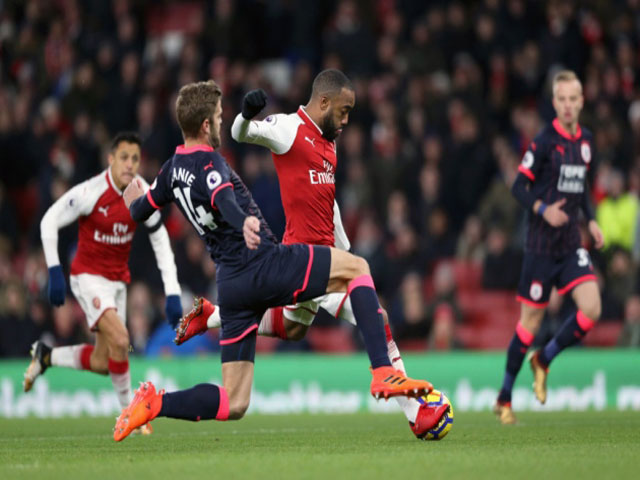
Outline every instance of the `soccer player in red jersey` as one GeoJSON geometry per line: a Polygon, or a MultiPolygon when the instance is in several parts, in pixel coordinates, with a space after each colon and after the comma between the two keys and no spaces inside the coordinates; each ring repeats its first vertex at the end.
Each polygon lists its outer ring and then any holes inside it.
{"type": "MultiPolygon", "coordinates": [[[[31,350],[32,360],[24,375],[24,391],[30,391],[37,377],[50,367],[60,366],[89,371],[110,376],[121,406],[125,407],[132,400],[128,353],[130,341],[126,325],[126,285],[131,281],[128,263],[132,240],[137,224],[133,221],[123,200],[123,191],[134,178],[144,182],[137,174],[141,159],[140,140],[137,134],[123,131],[115,136],[108,157],[109,167],[101,173],[69,190],[48,209],[41,222],[41,235],[46,261],[49,268],[48,298],[51,304],[59,306],[65,302],[66,284],[58,253],[58,230],[77,220],[79,227],[77,251],[71,265],[70,284],[73,293],[85,313],[90,329],[96,333],[96,345],[84,344],[51,348],[39,340],[34,343],[31,350]]],[[[145,222],[164,285],[166,300],[166,316],[171,323],[176,323],[182,315],[180,296],[181,291],[177,278],[177,272],[167,232],[158,213],[145,222]]]]}
{"type": "Polygon", "coordinates": [[[560,294],[571,293],[578,310],[568,318],[545,347],[531,355],[530,363],[534,376],[534,392],[540,403],[545,403],[547,395],[546,380],[550,363],[562,350],[580,341],[599,319],[601,311],[601,298],[588,251],[581,247],[578,225],[580,210],[588,222],[588,228],[597,248],[603,247],[603,235],[595,219],[589,193],[588,173],[593,167],[593,137],[590,131],[580,126],[578,121],[583,105],[582,85],[573,71],[561,71],[553,79],[553,105],[557,118],[535,138],[523,158],[512,192],[528,212],[528,226],[523,263],[517,298],[521,303],[520,320],[508,349],[505,376],[494,410],[502,424],[513,424],[517,420],[511,407],[511,395],[513,384],[522,364],[526,353],[540,327],[552,288],[556,286],[560,294]]]}
{"type": "MultiPolygon", "coordinates": [[[[350,243],[344,231],[338,206],[335,200],[336,140],[348,122],[350,112],[355,104],[354,86],[340,70],[330,69],[318,74],[313,83],[311,98],[306,106],[300,106],[295,113],[270,115],[262,121],[251,120],[266,106],[267,96],[263,90],[253,90],[245,96],[241,113],[236,118],[232,127],[232,137],[237,141],[264,146],[270,150],[277,172],[286,220],[283,244],[302,243],[331,246],[349,251],[350,243]]],[[[259,327],[258,334],[277,337],[287,340],[302,339],[320,308],[355,325],[355,319],[348,296],[342,293],[332,293],[312,300],[284,307],[277,307],[267,311],[259,327]]],[[[194,309],[183,318],[176,339],[179,344],[208,328],[220,328],[220,318],[217,309],[204,299],[197,299],[194,309]]],[[[397,400],[414,430],[419,427],[420,404],[414,399],[398,397],[397,400]]],[[[392,337],[386,314],[383,310],[388,353],[394,367],[401,371],[405,371],[400,353],[392,337]]]]}
{"type": "MultiPolygon", "coordinates": [[[[278,243],[244,183],[215,149],[219,146],[222,112],[220,87],[213,80],[186,85],[180,90],[176,104],[176,114],[185,142],[164,165],[147,193],[137,181],[131,183],[123,195],[134,220],[141,221],[165,205],[174,202],[200,236],[216,265],[219,308],[222,321],[220,337],[223,385],[199,384],[189,389],[173,392],[156,391],[150,381],[143,384],[116,422],[114,440],[121,441],[135,428],[159,416],[191,420],[236,420],[243,417],[249,405],[254,369],[256,332],[265,311],[272,306],[293,304],[333,292],[347,292],[367,349],[373,376],[369,391],[376,397],[419,396],[433,389],[429,382],[411,379],[393,367],[388,357],[381,311],[367,262],[347,252],[328,246],[296,243],[288,245],[278,243]]],[[[437,423],[448,406],[429,408],[431,428],[437,423]]]]}

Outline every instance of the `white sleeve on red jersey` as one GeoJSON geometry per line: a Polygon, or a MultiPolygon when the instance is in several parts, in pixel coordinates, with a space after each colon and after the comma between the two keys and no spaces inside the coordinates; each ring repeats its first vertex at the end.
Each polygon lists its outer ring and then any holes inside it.
{"type": "Polygon", "coordinates": [[[42,219],[40,225],[40,231],[46,263],[48,267],[59,265],[60,261],[58,251],[58,231],[76,220],[81,216],[89,215],[93,210],[97,202],[108,186],[104,173],[104,172],[73,187],[49,207],[42,219]]]}
{"type": "Polygon", "coordinates": [[[336,201],[334,199],[334,243],[336,248],[347,251],[351,248],[350,242],[347,236],[342,223],[341,218],[340,210],[336,201]]]}
{"type": "MultiPolygon", "coordinates": [[[[152,229],[149,235],[151,245],[154,251],[158,267],[160,271],[166,296],[173,295],[181,295],[181,290],[177,276],[177,269],[167,230],[162,223],[160,211],[156,210],[144,223],[146,227],[152,229]]],[[[145,193],[150,187],[142,177],[137,176],[141,181],[144,187],[145,193]]]]}
{"type": "Polygon", "coordinates": [[[237,115],[231,129],[231,133],[234,140],[241,142],[250,143],[266,147],[274,153],[280,155],[284,154],[289,151],[293,144],[297,135],[298,128],[303,122],[298,113],[292,114],[280,114],[270,115],[264,121],[247,120],[240,114],[237,115]]]}

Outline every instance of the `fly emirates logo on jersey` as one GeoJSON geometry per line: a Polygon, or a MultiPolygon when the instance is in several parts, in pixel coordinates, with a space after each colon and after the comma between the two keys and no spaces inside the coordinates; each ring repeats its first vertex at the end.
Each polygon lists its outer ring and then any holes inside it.
{"type": "Polygon", "coordinates": [[[114,222],[112,228],[114,229],[109,233],[102,232],[98,230],[94,230],[94,241],[105,244],[114,245],[119,245],[131,242],[134,234],[134,232],[128,232],[129,226],[122,223],[114,222]]]}
{"type": "Polygon", "coordinates": [[[310,183],[313,185],[331,184],[335,184],[335,170],[333,165],[329,162],[327,160],[323,160],[324,171],[320,171],[312,169],[309,170],[310,183]]]}

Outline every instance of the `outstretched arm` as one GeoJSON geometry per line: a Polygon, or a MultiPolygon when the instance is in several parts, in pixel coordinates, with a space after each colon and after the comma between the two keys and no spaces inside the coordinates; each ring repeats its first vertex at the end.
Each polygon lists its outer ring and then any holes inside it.
{"type": "Polygon", "coordinates": [[[231,129],[232,138],[238,142],[250,143],[265,147],[277,154],[283,154],[289,151],[295,139],[295,131],[288,127],[286,115],[273,115],[262,121],[251,120],[266,106],[267,96],[263,90],[259,89],[248,92],[245,96],[243,102],[242,113],[237,115],[231,129]]]}

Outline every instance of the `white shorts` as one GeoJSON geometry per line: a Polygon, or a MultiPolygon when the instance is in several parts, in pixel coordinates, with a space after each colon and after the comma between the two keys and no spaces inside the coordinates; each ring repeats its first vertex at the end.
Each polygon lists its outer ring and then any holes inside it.
{"type": "Polygon", "coordinates": [[[103,313],[109,309],[115,309],[122,323],[126,325],[126,283],[119,281],[115,281],[109,280],[101,276],[89,274],[70,275],[70,285],[73,293],[85,313],[87,322],[92,331],[97,330],[97,323],[103,313]]]}
{"type": "Polygon", "coordinates": [[[319,308],[321,307],[328,311],[332,316],[346,321],[356,326],[351,303],[349,297],[346,293],[330,293],[313,299],[293,305],[284,307],[283,314],[286,319],[309,326],[311,325],[319,308]]]}

